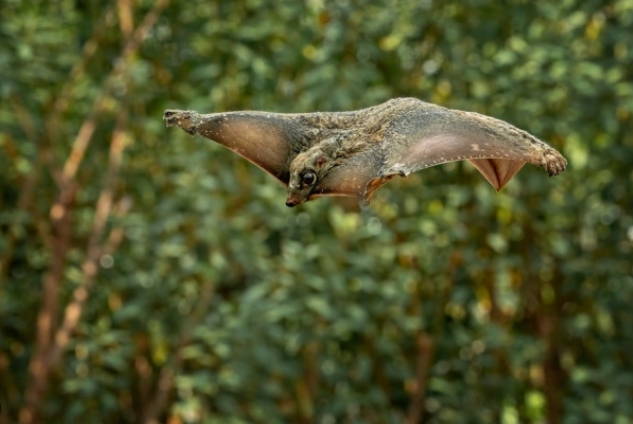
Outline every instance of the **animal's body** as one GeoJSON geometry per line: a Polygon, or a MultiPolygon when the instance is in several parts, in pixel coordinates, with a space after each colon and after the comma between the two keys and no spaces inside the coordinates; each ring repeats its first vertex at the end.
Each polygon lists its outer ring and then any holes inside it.
{"type": "Polygon", "coordinates": [[[564,171],[567,162],[560,153],[542,141],[504,121],[476,113],[449,109],[412,98],[397,98],[373,107],[351,112],[324,112],[289,114],[251,111],[203,114],[192,111],[168,110],[163,114],[168,126],[178,126],[190,134],[198,134],[222,144],[268,172],[288,187],[287,206],[293,206],[321,196],[356,196],[368,202],[376,189],[383,185],[395,175],[404,175],[438,164],[466,159],[473,164],[495,189],[499,190],[527,163],[542,167],[552,176],[564,171]]]}

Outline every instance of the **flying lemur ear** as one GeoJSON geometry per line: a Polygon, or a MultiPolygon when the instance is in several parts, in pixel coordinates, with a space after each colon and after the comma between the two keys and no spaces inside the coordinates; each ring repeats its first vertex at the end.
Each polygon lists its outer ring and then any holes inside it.
{"type": "Polygon", "coordinates": [[[315,164],[317,168],[321,169],[326,162],[327,164],[328,159],[325,155],[321,155],[316,159],[316,163],[315,164]]]}

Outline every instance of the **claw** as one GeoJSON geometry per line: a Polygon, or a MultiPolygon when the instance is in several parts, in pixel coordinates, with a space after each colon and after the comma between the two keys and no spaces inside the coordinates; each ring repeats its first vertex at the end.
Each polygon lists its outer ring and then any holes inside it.
{"type": "Polygon", "coordinates": [[[543,162],[541,166],[547,171],[549,176],[558,175],[566,169],[567,161],[556,151],[551,149],[547,149],[543,154],[543,162]]]}
{"type": "Polygon", "coordinates": [[[175,126],[179,127],[188,133],[192,135],[196,133],[197,125],[196,120],[197,114],[196,112],[180,110],[165,110],[163,118],[166,122],[167,127],[175,126]]]}

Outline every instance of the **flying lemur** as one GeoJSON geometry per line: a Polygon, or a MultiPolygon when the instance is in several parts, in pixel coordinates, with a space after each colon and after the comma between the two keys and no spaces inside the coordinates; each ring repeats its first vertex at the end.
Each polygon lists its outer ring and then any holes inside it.
{"type": "Polygon", "coordinates": [[[178,126],[191,135],[199,134],[221,144],[250,161],[279,180],[288,190],[286,205],[291,207],[322,196],[354,196],[368,203],[376,190],[396,175],[404,176],[427,167],[448,162],[466,160],[473,164],[495,189],[500,190],[527,163],[543,167],[551,177],[565,170],[567,162],[559,152],[530,134],[504,121],[477,113],[450,109],[413,98],[397,98],[375,106],[356,111],[303,113],[289,114],[253,111],[201,114],[194,111],[166,110],[163,115],[168,126],[178,126]]]}

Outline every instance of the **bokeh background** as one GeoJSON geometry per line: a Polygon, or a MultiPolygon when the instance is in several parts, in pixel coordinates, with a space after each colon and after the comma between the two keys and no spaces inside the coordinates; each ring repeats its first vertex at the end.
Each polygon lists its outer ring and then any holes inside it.
{"type": "Polygon", "coordinates": [[[633,1],[423,0],[282,0],[268,1],[2,0],[0,8],[0,423],[510,423],[630,423],[633,415],[633,1]],[[527,166],[498,194],[467,163],[447,164],[395,181],[378,191],[369,210],[360,210],[355,200],[325,198],[291,209],[284,207],[285,188],[254,166],[213,142],[165,127],[160,115],[166,107],[206,112],[251,109],[285,112],[333,111],[367,107],[397,96],[410,96],[507,120],[549,142],[570,160],[568,171],[550,180],[541,169],[527,166]]]}

